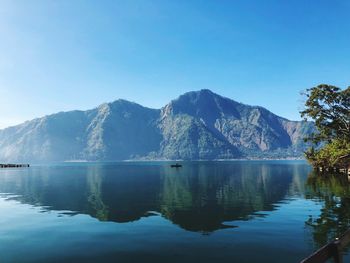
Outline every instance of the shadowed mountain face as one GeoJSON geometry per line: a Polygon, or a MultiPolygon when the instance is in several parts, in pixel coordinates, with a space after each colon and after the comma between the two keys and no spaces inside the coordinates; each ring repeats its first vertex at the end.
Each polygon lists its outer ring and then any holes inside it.
{"type": "Polygon", "coordinates": [[[184,94],[161,109],[150,109],[134,103],[123,100],[118,100],[112,103],[103,104],[97,108],[87,111],[79,111],[63,112],[26,122],[20,125],[0,130],[0,162],[9,162],[22,161],[27,162],[58,161],[82,159],[87,160],[161,159],[220,159],[250,157],[300,157],[305,147],[302,139],[314,129],[312,123],[292,121],[279,117],[263,108],[245,105],[220,96],[208,90],[201,90],[184,94]]]}
{"type": "Polygon", "coordinates": [[[37,167],[25,169],[3,171],[0,180],[0,193],[5,193],[9,197],[24,203],[42,207],[44,211],[55,210],[67,214],[88,214],[102,221],[127,222],[138,220],[143,217],[151,216],[158,213],[183,229],[191,231],[206,233],[225,228],[235,227],[234,222],[228,221],[243,220],[249,220],[258,216],[264,216],[258,212],[271,211],[275,209],[276,204],[285,198],[286,194],[290,191],[298,192],[298,186],[295,182],[299,175],[305,175],[309,167],[303,164],[297,165],[258,164],[242,162],[220,163],[198,162],[200,163],[185,163],[183,169],[172,169],[167,165],[136,165],[132,164],[116,165],[80,165],[37,167]]]}

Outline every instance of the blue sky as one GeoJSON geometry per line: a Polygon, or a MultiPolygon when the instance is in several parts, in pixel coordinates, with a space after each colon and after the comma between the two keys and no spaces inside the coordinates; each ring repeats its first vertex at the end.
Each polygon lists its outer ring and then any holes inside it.
{"type": "Polygon", "coordinates": [[[99,1],[1,0],[0,5],[0,114],[0,128],[55,112],[77,109],[89,109],[102,103],[121,98],[128,99],[149,107],[160,107],[184,92],[206,88],[243,103],[263,106],[277,114],[292,119],[299,119],[298,111],[302,105],[300,91],[321,83],[333,84],[344,88],[350,85],[350,1],[326,0],[262,0],[219,0],[171,0],[127,0],[99,1]]]}

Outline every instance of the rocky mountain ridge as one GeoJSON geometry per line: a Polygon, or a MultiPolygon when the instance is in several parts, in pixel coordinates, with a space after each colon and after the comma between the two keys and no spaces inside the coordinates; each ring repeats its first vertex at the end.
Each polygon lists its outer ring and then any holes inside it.
{"type": "Polygon", "coordinates": [[[282,118],[259,106],[249,106],[221,96],[209,90],[187,92],[160,109],[147,108],[135,103],[124,100],[117,100],[111,103],[105,103],[94,109],[86,111],[76,111],[62,112],[35,119],[16,126],[0,130],[0,161],[27,161],[35,162],[77,160],[106,161],[137,159],[181,159],[185,160],[251,158],[276,158],[301,157],[306,146],[302,139],[314,129],[313,124],[308,122],[292,121],[282,118]]]}

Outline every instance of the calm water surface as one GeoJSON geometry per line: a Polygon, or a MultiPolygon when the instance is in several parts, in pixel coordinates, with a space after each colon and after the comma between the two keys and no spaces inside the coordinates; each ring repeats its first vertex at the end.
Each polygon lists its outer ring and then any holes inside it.
{"type": "Polygon", "coordinates": [[[35,166],[28,169],[0,169],[0,262],[191,262],[298,262],[315,249],[347,229],[350,224],[350,189],[347,178],[315,177],[306,163],[298,161],[236,161],[232,162],[184,162],[181,169],[170,168],[168,163],[100,163],[58,164],[35,166]]]}

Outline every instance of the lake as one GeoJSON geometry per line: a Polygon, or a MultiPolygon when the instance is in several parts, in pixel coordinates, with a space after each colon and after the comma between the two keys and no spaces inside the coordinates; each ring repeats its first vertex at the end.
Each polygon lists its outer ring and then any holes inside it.
{"type": "Polygon", "coordinates": [[[298,262],[317,248],[346,230],[350,223],[350,189],[347,178],[323,177],[315,176],[307,163],[302,161],[229,161],[225,162],[183,162],[183,168],[171,168],[168,162],[76,163],[70,163],[33,166],[29,168],[0,169],[0,262],[172,262],[250,262],[298,262]]]}

